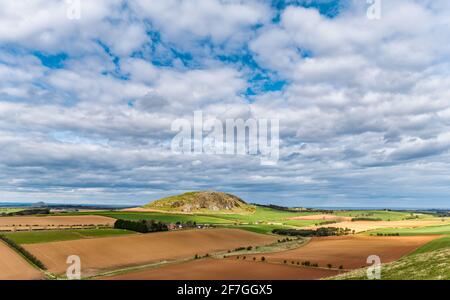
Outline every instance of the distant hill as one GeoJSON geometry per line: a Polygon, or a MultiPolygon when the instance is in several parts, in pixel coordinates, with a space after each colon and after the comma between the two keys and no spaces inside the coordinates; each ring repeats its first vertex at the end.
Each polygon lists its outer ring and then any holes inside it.
{"type": "Polygon", "coordinates": [[[38,202],[31,205],[32,208],[45,208],[49,206],[44,202],[40,201],[42,202],[38,202]]]}
{"type": "Polygon", "coordinates": [[[240,214],[245,213],[252,213],[255,211],[255,207],[246,203],[245,201],[238,197],[228,193],[209,191],[199,191],[195,192],[190,192],[179,195],[163,198],[152,202],[142,207],[145,209],[173,212],[194,213],[236,213],[240,214]]]}

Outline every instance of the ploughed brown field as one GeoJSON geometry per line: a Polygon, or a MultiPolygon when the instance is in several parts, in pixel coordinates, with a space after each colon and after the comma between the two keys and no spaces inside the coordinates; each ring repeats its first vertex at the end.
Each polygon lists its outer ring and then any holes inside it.
{"type": "Polygon", "coordinates": [[[67,241],[25,245],[24,247],[42,261],[48,268],[50,272],[61,274],[65,272],[67,267],[66,260],[69,255],[78,255],[81,259],[83,277],[96,274],[100,271],[147,264],[163,261],[191,258],[196,254],[203,255],[224,250],[231,250],[238,247],[262,245],[273,243],[277,238],[273,236],[264,235],[235,229],[204,229],[202,230],[193,230],[153,233],[128,236],[67,241]]]}
{"type": "Polygon", "coordinates": [[[134,272],[108,277],[100,278],[103,280],[310,280],[333,276],[339,274],[339,271],[333,270],[308,268],[261,262],[246,261],[233,259],[203,259],[159,268],[155,268],[134,272]]]}
{"type": "Polygon", "coordinates": [[[418,236],[396,237],[352,236],[344,236],[340,237],[330,237],[312,238],[310,242],[304,246],[296,249],[282,252],[262,255],[258,255],[257,259],[264,255],[268,263],[284,263],[285,259],[288,264],[306,261],[313,263],[318,263],[320,267],[326,267],[330,263],[335,269],[342,265],[344,269],[354,269],[363,267],[367,267],[367,258],[371,255],[378,255],[383,263],[392,262],[411,252],[434,239],[439,238],[439,236],[418,236]]]}
{"type": "Polygon", "coordinates": [[[0,240],[0,280],[33,280],[42,279],[43,275],[39,271],[34,268],[18,254],[8,246],[0,240]]]}
{"type": "Polygon", "coordinates": [[[351,217],[339,216],[323,214],[318,214],[320,215],[311,215],[301,216],[290,218],[288,219],[293,220],[315,220],[334,221],[351,221],[352,219],[351,217]]]}
{"type": "MultiPolygon", "coordinates": [[[[376,229],[387,228],[413,228],[430,226],[443,225],[448,224],[448,221],[444,222],[440,219],[433,219],[429,220],[413,220],[391,221],[353,221],[344,222],[333,224],[332,227],[343,228],[348,228],[355,231],[357,233],[376,229]]],[[[316,226],[304,227],[310,229],[316,229],[322,227],[327,227],[332,226],[330,225],[325,225],[323,226],[316,226]]]]}
{"type": "Polygon", "coordinates": [[[86,215],[84,216],[27,216],[5,217],[0,217],[0,230],[11,231],[15,228],[16,230],[29,229],[30,227],[33,229],[40,229],[44,228],[49,229],[61,227],[80,226],[87,226],[91,225],[100,226],[110,226],[114,225],[115,219],[101,216],[86,215]]]}

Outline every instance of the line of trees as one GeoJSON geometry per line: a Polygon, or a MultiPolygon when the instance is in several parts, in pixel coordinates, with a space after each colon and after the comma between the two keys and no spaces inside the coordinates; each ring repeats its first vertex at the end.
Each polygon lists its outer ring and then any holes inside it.
{"type": "Polygon", "coordinates": [[[331,214],[335,211],[331,210],[324,209],[304,208],[291,208],[277,205],[271,204],[264,205],[262,204],[253,204],[255,203],[251,204],[260,207],[268,208],[281,211],[293,212],[297,212],[296,213],[300,211],[305,212],[310,212],[326,214],[331,214]]]}
{"type": "Polygon", "coordinates": [[[400,234],[398,233],[377,233],[377,236],[388,236],[386,237],[391,236],[400,236],[400,234]]]}
{"type": "Polygon", "coordinates": [[[21,254],[32,263],[38,267],[43,270],[47,270],[46,266],[37,258],[21,246],[12,240],[3,235],[0,235],[0,240],[2,240],[6,243],[11,247],[21,254]]]}
{"type": "Polygon", "coordinates": [[[327,227],[325,228],[311,229],[275,229],[271,232],[278,235],[297,236],[308,237],[317,236],[336,236],[347,235],[351,233],[352,233],[351,229],[345,228],[327,227]]]}
{"type": "Polygon", "coordinates": [[[0,215],[5,216],[19,216],[38,215],[46,215],[50,214],[50,209],[46,208],[37,208],[35,209],[28,209],[14,212],[8,213],[3,213],[0,215]]]}
{"type": "Polygon", "coordinates": [[[161,222],[157,222],[153,220],[149,220],[133,221],[119,219],[114,223],[114,228],[119,229],[124,229],[142,233],[156,232],[167,231],[169,230],[167,224],[161,222]]]}
{"type": "Polygon", "coordinates": [[[358,217],[354,218],[351,220],[352,222],[357,221],[382,221],[382,219],[381,218],[377,218],[363,217],[358,217]]]}

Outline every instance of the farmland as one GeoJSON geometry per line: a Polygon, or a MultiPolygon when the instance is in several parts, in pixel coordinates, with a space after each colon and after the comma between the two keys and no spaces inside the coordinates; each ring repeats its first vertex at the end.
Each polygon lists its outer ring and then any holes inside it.
{"type": "Polygon", "coordinates": [[[168,213],[154,212],[141,212],[119,211],[102,211],[98,212],[83,212],[67,214],[65,215],[76,216],[90,215],[95,213],[95,215],[100,216],[117,219],[121,219],[134,221],[143,220],[155,220],[163,222],[181,222],[185,223],[189,221],[194,222],[205,224],[231,224],[234,222],[229,220],[221,218],[220,216],[199,215],[181,214],[168,213]]]}
{"type": "Polygon", "coordinates": [[[351,221],[352,218],[347,216],[340,216],[333,214],[322,214],[318,215],[310,215],[300,216],[289,218],[292,220],[304,220],[323,221],[351,221]]]}
{"type": "MultiPolygon", "coordinates": [[[[59,212],[44,216],[0,217],[0,231],[11,240],[21,245],[44,264],[52,278],[63,278],[67,267],[66,260],[69,255],[79,255],[82,262],[82,274],[84,278],[107,279],[314,279],[332,277],[344,272],[365,267],[367,256],[375,254],[380,256],[383,263],[393,262],[413,256],[449,248],[450,222],[449,218],[438,218],[431,215],[392,211],[364,211],[278,210],[267,207],[255,206],[252,213],[191,213],[151,211],[137,209],[125,210],[94,210],[73,212],[59,212]],[[142,234],[130,231],[110,228],[117,219],[133,221],[150,220],[175,224],[197,223],[216,227],[211,229],[191,229],[185,228],[164,232],[142,234]],[[321,227],[349,228],[356,231],[352,235],[331,237],[295,238],[271,234],[274,229],[306,229],[321,227]]],[[[44,277],[22,257],[13,251],[25,275],[13,275],[25,279],[29,276],[44,277]],[[27,270],[24,265],[32,268],[27,270]]]]}
{"type": "MultiPolygon", "coordinates": [[[[86,215],[91,214],[118,219],[133,220],[155,220],[163,222],[195,222],[201,224],[224,225],[242,225],[267,225],[274,226],[303,227],[319,225],[324,221],[337,220],[339,225],[357,227],[358,232],[379,228],[384,226],[395,227],[397,223],[387,223],[394,221],[404,221],[399,226],[413,226],[417,224],[422,227],[421,223],[414,223],[414,221],[428,221],[427,225],[434,225],[439,224],[439,219],[434,218],[430,215],[419,214],[417,218],[410,220],[412,214],[407,212],[387,211],[336,211],[331,214],[319,214],[313,211],[287,211],[277,210],[265,207],[257,206],[253,214],[200,214],[172,213],[141,211],[110,211],[88,212],[81,212],[69,214],[73,216],[86,215]],[[376,224],[370,221],[365,221],[349,222],[351,218],[362,217],[364,216],[370,218],[378,218],[386,222],[376,224]],[[349,223],[341,223],[345,221],[349,223]],[[379,226],[383,224],[387,225],[379,226]]],[[[246,226],[250,231],[254,228],[246,226]]]]}
{"type": "Polygon", "coordinates": [[[420,227],[412,228],[390,228],[378,229],[368,232],[368,234],[374,234],[372,235],[381,234],[398,234],[404,236],[412,235],[410,236],[419,235],[430,235],[450,234],[450,224],[444,224],[446,225],[430,226],[425,225],[420,227]]]}
{"type": "MultiPolygon", "coordinates": [[[[351,269],[360,268],[366,266],[367,257],[371,255],[377,255],[381,258],[382,262],[390,262],[410,253],[425,244],[435,239],[435,236],[417,237],[375,237],[353,236],[345,236],[343,237],[336,237],[314,238],[305,246],[292,250],[264,255],[268,262],[286,263],[309,261],[312,263],[316,263],[321,267],[327,267],[328,264],[335,268],[341,266],[345,269],[351,269]]],[[[260,259],[261,255],[256,258],[260,259]]]]}
{"type": "Polygon", "coordinates": [[[423,246],[414,251],[412,254],[419,254],[431,252],[442,249],[449,248],[450,248],[450,236],[443,236],[445,237],[438,238],[423,246]]]}
{"type": "Polygon", "coordinates": [[[101,216],[86,215],[82,216],[40,216],[0,217],[0,230],[7,231],[42,229],[50,229],[78,227],[101,226],[112,226],[115,220],[114,219],[101,216]]]}
{"type": "Polygon", "coordinates": [[[40,279],[44,277],[39,271],[29,264],[26,260],[4,243],[0,240],[0,280],[27,280],[40,279]]]}
{"type": "Polygon", "coordinates": [[[413,218],[413,219],[418,218],[418,219],[425,218],[429,217],[429,215],[409,212],[403,211],[379,210],[356,210],[352,211],[337,211],[333,214],[340,216],[355,218],[366,218],[379,219],[383,221],[396,221],[405,220],[413,218]]]}
{"type": "Polygon", "coordinates": [[[102,279],[113,280],[309,280],[332,276],[340,273],[339,271],[322,269],[300,268],[293,266],[268,264],[263,262],[241,261],[230,259],[221,260],[213,259],[204,259],[197,261],[192,261],[180,264],[168,266],[156,269],[155,268],[107,277],[100,278],[102,279]]]}
{"type": "MultiPolygon", "coordinates": [[[[395,230],[389,229],[389,231],[397,232],[399,228],[399,230],[403,230],[407,231],[411,229],[415,229],[420,230],[424,227],[435,226],[449,225],[449,220],[445,220],[437,218],[429,218],[431,219],[413,220],[389,221],[362,221],[340,222],[332,225],[333,227],[344,228],[348,228],[355,231],[357,233],[378,229],[377,230],[384,228],[395,228],[395,230]]],[[[328,224],[323,226],[314,226],[310,228],[326,227],[329,226],[328,224]]]]}
{"type": "Polygon", "coordinates": [[[191,222],[195,222],[199,224],[207,224],[216,226],[229,228],[230,226],[235,227],[237,226],[242,229],[260,233],[268,233],[273,229],[283,227],[294,227],[313,226],[321,222],[316,220],[292,220],[291,218],[301,215],[309,215],[314,213],[308,212],[290,212],[274,210],[269,208],[261,207],[256,207],[254,214],[245,214],[241,215],[237,214],[192,214],[170,213],[158,212],[116,211],[79,212],[78,213],[64,214],[64,216],[81,216],[94,214],[100,216],[117,219],[121,219],[134,221],[143,220],[152,220],[170,223],[183,222],[181,223],[191,222]]]}
{"type": "Polygon", "coordinates": [[[115,229],[83,229],[79,230],[62,230],[40,231],[32,231],[22,232],[6,233],[5,236],[19,244],[31,244],[52,242],[59,241],[74,240],[91,238],[102,237],[108,237],[113,236],[135,234],[134,232],[125,230],[115,229]]]}
{"type": "Polygon", "coordinates": [[[1,208],[0,206],[0,215],[4,214],[15,213],[23,210],[24,209],[18,208],[1,208]]]}
{"type": "Polygon", "coordinates": [[[266,235],[262,235],[235,229],[207,229],[203,230],[191,230],[171,232],[165,232],[127,236],[91,239],[24,245],[26,249],[42,260],[51,272],[61,274],[66,270],[66,260],[69,255],[78,255],[83,262],[85,275],[91,275],[101,271],[153,263],[168,260],[191,258],[195,255],[204,255],[250,245],[262,245],[274,242],[277,238],[266,235]]]}

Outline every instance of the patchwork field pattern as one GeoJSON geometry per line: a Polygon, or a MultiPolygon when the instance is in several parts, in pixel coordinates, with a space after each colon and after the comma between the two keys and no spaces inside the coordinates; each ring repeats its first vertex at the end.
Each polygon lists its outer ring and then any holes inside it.
{"type": "MultiPolygon", "coordinates": [[[[308,261],[314,263],[318,263],[320,267],[326,267],[330,263],[334,269],[341,266],[345,269],[355,269],[367,266],[366,261],[368,256],[373,255],[378,255],[382,263],[391,262],[402,257],[412,252],[421,246],[439,237],[437,236],[422,236],[400,237],[381,237],[359,236],[345,236],[341,237],[334,237],[314,238],[305,246],[292,250],[264,255],[268,263],[284,263],[285,260],[287,264],[308,261]]],[[[262,255],[260,255],[256,258],[259,260],[262,255]]]]}
{"type": "Polygon", "coordinates": [[[69,255],[78,255],[81,259],[83,276],[90,276],[100,271],[140,265],[163,261],[191,258],[196,254],[201,255],[211,254],[214,252],[233,249],[237,247],[263,245],[276,241],[276,237],[233,229],[205,229],[203,230],[193,230],[153,233],[109,238],[90,239],[25,245],[26,249],[36,256],[48,267],[49,271],[59,274],[64,273],[67,267],[66,260],[69,255]]]}

